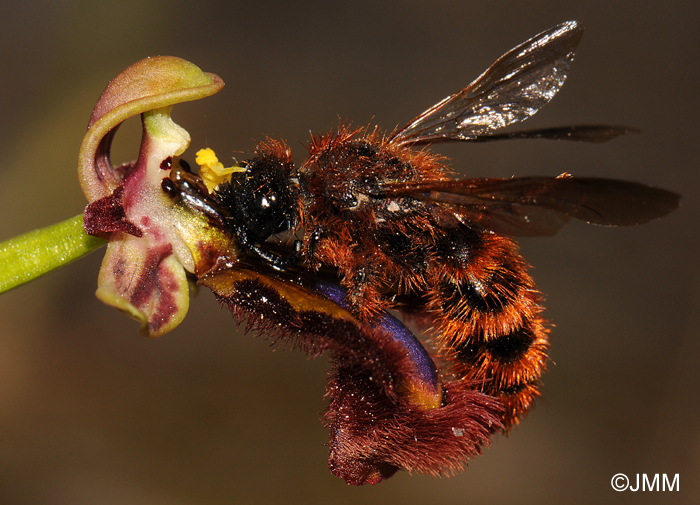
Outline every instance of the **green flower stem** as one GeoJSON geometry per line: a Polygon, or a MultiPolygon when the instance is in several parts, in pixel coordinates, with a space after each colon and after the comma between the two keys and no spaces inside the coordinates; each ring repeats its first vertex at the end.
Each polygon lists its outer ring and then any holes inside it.
{"type": "Polygon", "coordinates": [[[86,234],[83,228],[83,218],[82,214],[65,221],[15,237],[4,242],[0,243],[0,293],[21,285],[77,259],[105,244],[106,240],[86,234]]]}

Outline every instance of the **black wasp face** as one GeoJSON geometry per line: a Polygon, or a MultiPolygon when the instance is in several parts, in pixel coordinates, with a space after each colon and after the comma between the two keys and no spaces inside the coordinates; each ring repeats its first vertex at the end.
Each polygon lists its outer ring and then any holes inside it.
{"type": "Polygon", "coordinates": [[[280,160],[269,157],[255,158],[247,162],[247,171],[233,176],[230,182],[223,183],[216,189],[216,194],[223,208],[228,214],[227,220],[230,230],[240,235],[245,243],[262,243],[272,235],[289,229],[296,218],[294,210],[296,200],[295,187],[291,184],[289,172],[280,160]]]}
{"type": "Polygon", "coordinates": [[[294,228],[299,220],[298,198],[298,189],[292,177],[293,163],[270,154],[257,157],[245,162],[246,172],[234,173],[230,181],[219,185],[214,194],[224,214],[225,229],[235,236],[244,250],[271,263],[275,267],[284,268],[296,262],[298,245],[293,253],[283,256],[261,247],[271,236],[294,228]]]}
{"type": "Polygon", "coordinates": [[[209,193],[201,179],[190,171],[188,164],[181,159],[168,178],[163,180],[163,189],[173,198],[179,197],[182,202],[209,216],[212,222],[236,239],[241,250],[268,263],[275,268],[284,269],[296,263],[302,243],[295,241],[293,250],[281,254],[263,246],[273,235],[295,229],[300,219],[298,185],[292,175],[294,167],[291,161],[273,153],[267,153],[237,165],[245,170],[234,172],[230,181],[221,183],[213,193],[209,193]]]}

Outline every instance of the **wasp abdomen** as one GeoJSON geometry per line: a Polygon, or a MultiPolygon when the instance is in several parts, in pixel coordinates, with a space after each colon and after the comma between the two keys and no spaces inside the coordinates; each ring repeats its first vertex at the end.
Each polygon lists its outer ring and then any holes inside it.
{"type": "Polygon", "coordinates": [[[438,350],[448,362],[452,363],[453,372],[459,378],[476,382],[480,390],[499,399],[504,405],[503,423],[507,428],[526,412],[537,393],[538,380],[545,368],[547,356],[547,328],[541,316],[540,297],[514,242],[507,238],[473,229],[459,227],[446,234],[438,250],[442,253],[432,265],[428,277],[429,282],[428,311],[432,313],[438,350]]]}

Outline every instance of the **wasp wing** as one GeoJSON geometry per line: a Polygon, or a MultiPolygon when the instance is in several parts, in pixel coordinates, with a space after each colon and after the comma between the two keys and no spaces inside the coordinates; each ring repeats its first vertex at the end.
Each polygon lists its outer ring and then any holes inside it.
{"type": "Polygon", "coordinates": [[[546,30],[506,53],[470,85],[459,92],[448,97],[424,112],[409,124],[391,137],[391,142],[404,145],[444,140],[470,140],[524,119],[532,115],[552,99],[564,83],[577,46],[582,38],[583,30],[574,20],[546,30]]]}
{"type": "Polygon", "coordinates": [[[527,177],[504,179],[471,179],[409,183],[394,183],[383,185],[374,196],[386,198],[410,197],[448,209],[466,223],[509,236],[542,236],[553,235],[572,218],[593,224],[609,226],[627,226],[641,224],[666,215],[677,208],[680,196],[675,193],[637,183],[599,178],[574,178],[566,174],[558,177],[527,177]]]}
{"type": "Polygon", "coordinates": [[[470,140],[480,142],[498,140],[531,138],[540,139],[562,140],[581,141],[595,143],[605,142],[623,134],[634,133],[639,133],[640,130],[631,127],[606,125],[573,125],[575,126],[554,127],[541,129],[525,130],[521,130],[495,134],[478,136],[470,140]]]}

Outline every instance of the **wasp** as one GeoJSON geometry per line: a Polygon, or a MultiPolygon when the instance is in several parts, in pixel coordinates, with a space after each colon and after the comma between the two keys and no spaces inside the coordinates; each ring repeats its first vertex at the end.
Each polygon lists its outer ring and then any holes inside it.
{"type": "Polygon", "coordinates": [[[306,160],[296,163],[286,143],[271,139],[259,144],[252,158],[237,164],[227,177],[205,186],[203,170],[197,176],[184,165],[172,174],[164,187],[207,212],[213,221],[235,239],[249,262],[262,264],[281,272],[304,271],[334,280],[343,287],[343,306],[361,321],[371,323],[391,309],[409,317],[431,334],[435,351],[447,374],[467,382],[502,405],[501,423],[506,429],[520,419],[532,405],[547,359],[549,326],[543,316],[542,298],[516,245],[515,236],[551,236],[572,219],[605,226],[637,225],[665,215],[678,207],[678,194],[636,183],[600,178],[574,177],[567,173],[556,177],[456,178],[441,158],[423,145],[451,141],[481,142],[518,138],[531,138],[599,142],[630,132],[630,128],[611,126],[573,126],[502,133],[504,127],[525,120],[547,104],[564,84],[584,29],[575,22],[567,22],[544,31],[504,54],[469,86],[435,104],[405,126],[386,135],[376,128],[352,128],[343,124],[327,134],[312,136],[306,160]]]}

